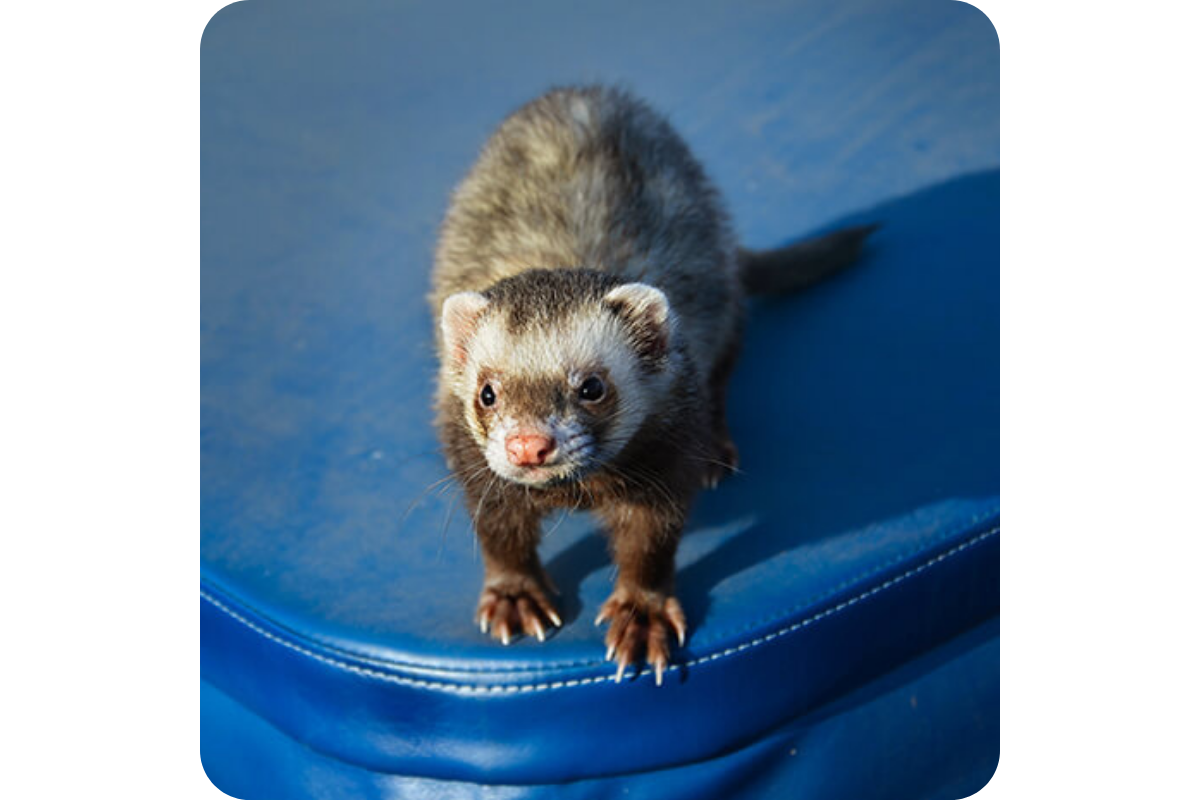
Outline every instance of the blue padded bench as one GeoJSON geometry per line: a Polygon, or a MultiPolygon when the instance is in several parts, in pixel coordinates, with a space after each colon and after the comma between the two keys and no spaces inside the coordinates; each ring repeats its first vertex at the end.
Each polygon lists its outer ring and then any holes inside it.
{"type": "Polygon", "coordinates": [[[717,1],[568,9],[559,3],[467,7],[250,2],[228,5],[207,26],[202,45],[202,342],[201,741],[205,771],[229,795],[256,799],[348,797],[958,798],[988,781],[999,757],[999,296],[998,47],[990,22],[964,3],[869,0],[750,10],[717,1]],[[802,295],[756,302],[730,396],[730,422],[745,470],[699,500],[679,553],[678,587],[691,632],[660,689],[645,672],[615,685],[593,617],[612,582],[604,541],[584,515],[551,520],[542,553],[568,624],[548,641],[497,645],[471,624],[482,568],[467,518],[435,446],[430,409],[434,363],[425,294],[435,230],[449,193],[494,123],[549,84],[592,79],[621,80],[668,113],[723,191],[746,244],[765,247],[847,223],[883,222],[856,267],[802,295]]]}

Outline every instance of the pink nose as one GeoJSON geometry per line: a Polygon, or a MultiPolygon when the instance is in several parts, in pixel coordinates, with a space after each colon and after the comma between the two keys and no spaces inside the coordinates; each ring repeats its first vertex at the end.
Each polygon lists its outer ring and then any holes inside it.
{"type": "Polygon", "coordinates": [[[517,433],[510,436],[506,441],[506,449],[509,461],[514,465],[525,467],[543,465],[556,446],[553,438],[539,433],[517,433]]]}

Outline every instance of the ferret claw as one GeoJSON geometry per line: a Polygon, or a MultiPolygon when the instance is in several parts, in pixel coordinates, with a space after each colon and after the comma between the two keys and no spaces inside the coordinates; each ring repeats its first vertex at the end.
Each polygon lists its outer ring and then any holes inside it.
{"type": "Polygon", "coordinates": [[[683,646],[685,642],[685,632],[684,628],[673,620],[669,620],[670,625],[676,636],[679,646],[683,646]]]}
{"type": "Polygon", "coordinates": [[[664,614],[669,624],[675,633],[679,644],[682,648],[685,642],[686,626],[686,621],[681,606],[675,598],[669,598],[664,605],[664,614]]]}
{"type": "Polygon", "coordinates": [[[616,595],[604,603],[599,620],[610,620],[610,625],[606,637],[607,648],[605,661],[616,660],[618,665],[613,681],[619,682],[633,664],[644,663],[647,669],[653,668],[656,686],[662,686],[665,673],[669,670],[670,640],[675,637],[682,646],[685,638],[686,622],[679,601],[673,597],[616,595]]]}
{"type": "Polygon", "coordinates": [[[559,628],[563,622],[540,589],[523,582],[512,586],[501,584],[485,586],[480,598],[477,615],[481,633],[490,635],[506,646],[522,635],[545,642],[547,638],[547,627],[552,620],[559,628]]]}

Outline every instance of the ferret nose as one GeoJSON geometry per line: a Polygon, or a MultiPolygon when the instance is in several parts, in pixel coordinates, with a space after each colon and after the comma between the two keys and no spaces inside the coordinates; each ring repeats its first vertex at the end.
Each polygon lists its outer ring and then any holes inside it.
{"type": "Polygon", "coordinates": [[[554,450],[556,444],[553,438],[539,433],[517,433],[510,436],[506,441],[506,449],[509,460],[513,465],[525,467],[543,465],[554,450]]]}

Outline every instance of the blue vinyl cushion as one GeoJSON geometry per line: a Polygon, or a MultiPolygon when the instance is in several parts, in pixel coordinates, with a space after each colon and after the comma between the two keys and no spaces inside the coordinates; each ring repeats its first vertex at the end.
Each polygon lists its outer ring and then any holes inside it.
{"type": "Polygon", "coordinates": [[[998,758],[999,303],[998,44],[988,20],[963,3],[868,0],[748,10],[717,2],[566,10],[560,3],[501,7],[249,1],[226,7],[207,27],[202,45],[202,736],[204,765],[218,785],[242,797],[455,796],[476,784],[544,787],[571,780],[581,796],[730,797],[736,787],[805,787],[806,796],[955,797],[980,788],[998,758]],[[697,503],[678,556],[678,586],[691,634],[660,689],[644,674],[616,686],[593,617],[612,584],[604,542],[586,516],[551,519],[542,552],[568,624],[549,641],[499,646],[471,625],[482,569],[466,515],[437,451],[429,411],[435,365],[425,295],[437,223],[451,189],[502,115],[554,82],[621,79],[669,115],[724,192],[746,244],[765,247],[846,223],[882,221],[860,265],[801,296],[756,302],[730,396],[730,422],[745,470],[697,503]]]}

